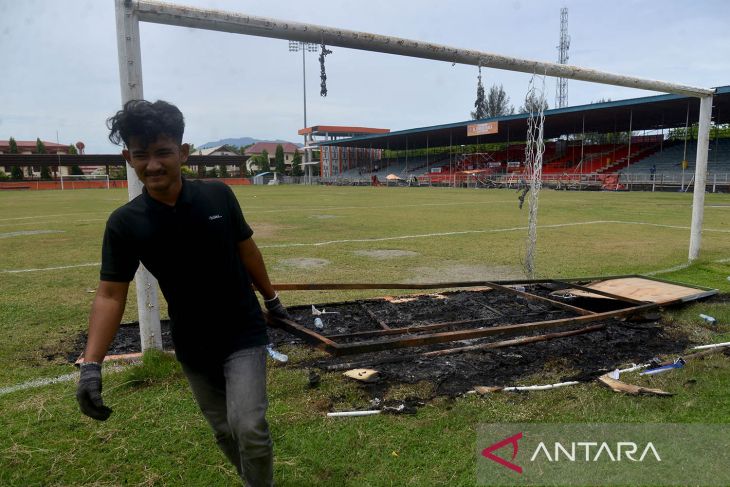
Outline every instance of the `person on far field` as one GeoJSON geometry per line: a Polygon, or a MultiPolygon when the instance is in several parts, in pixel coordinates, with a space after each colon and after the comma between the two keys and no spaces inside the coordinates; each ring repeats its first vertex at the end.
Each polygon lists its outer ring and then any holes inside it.
{"type": "Polygon", "coordinates": [[[100,281],[90,314],[88,338],[76,396],[83,413],[97,420],[106,420],[112,412],[102,401],[101,364],[117,331],[124,311],[129,284],[141,262],[155,276],[168,303],[175,352],[202,413],[213,430],[218,446],[233,464],[247,486],[273,485],[273,454],[271,437],[265,416],[268,405],[266,390],[266,346],[268,342],[265,320],[252,286],[262,294],[268,313],[277,318],[289,318],[288,314],[271,285],[262,256],[253,239],[251,230],[231,189],[220,182],[187,181],[181,177],[181,166],[188,159],[189,145],[183,144],[184,118],[178,107],[164,101],[131,100],[107,122],[112,143],[124,144],[123,156],[143,183],[143,193],[112,213],[107,222],[103,240],[100,281]]]}

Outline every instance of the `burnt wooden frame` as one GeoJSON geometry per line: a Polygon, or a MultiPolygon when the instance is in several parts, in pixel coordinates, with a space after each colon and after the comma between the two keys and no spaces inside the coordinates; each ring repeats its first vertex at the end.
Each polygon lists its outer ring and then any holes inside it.
{"type": "Polygon", "coordinates": [[[716,294],[717,290],[639,275],[624,275],[569,279],[547,279],[525,280],[450,282],[428,284],[334,283],[312,284],[274,284],[275,290],[317,290],[414,289],[419,290],[480,287],[503,292],[579,314],[575,317],[472,329],[440,332],[403,337],[397,336],[441,329],[455,325],[485,322],[484,319],[464,320],[394,328],[389,327],[364,306],[365,311],[379,324],[380,329],[337,335],[322,335],[292,320],[270,317],[269,325],[285,330],[317,348],[336,356],[429,345],[447,342],[480,338],[496,335],[512,336],[527,332],[588,323],[607,319],[627,317],[664,307],[704,298],[716,294]],[[698,289],[696,294],[661,303],[645,302],[582,286],[578,282],[616,279],[630,277],[640,278],[698,289]],[[606,312],[595,312],[531,293],[515,289],[508,286],[542,284],[569,287],[586,291],[625,303],[628,307],[606,312]],[[382,339],[347,343],[338,343],[337,339],[357,337],[368,338],[377,337],[382,339]]]}

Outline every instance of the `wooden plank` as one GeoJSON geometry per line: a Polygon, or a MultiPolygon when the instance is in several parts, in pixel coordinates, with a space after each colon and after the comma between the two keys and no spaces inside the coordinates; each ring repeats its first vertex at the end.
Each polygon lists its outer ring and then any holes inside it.
{"type": "Polygon", "coordinates": [[[509,287],[500,285],[495,283],[491,283],[487,285],[492,289],[502,291],[509,294],[520,296],[530,301],[542,303],[573,312],[580,315],[590,315],[595,314],[594,312],[558,301],[522,291],[509,287]]]}
{"type": "MultiPolygon", "coordinates": [[[[585,315],[592,314],[592,311],[587,310],[564,303],[540,296],[514,289],[492,281],[472,281],[468,282],[452,282],[425,284],[408,284],[404,283],[396,284],[369,284],[361,283],[339,284],[278,284],[273,287],[278,290],[344,290],[348,289],[352,290],[363,289],[438,289],[460,287],[487,287],[495,290],[499,290],[509,294],[518,295],[530,301],[546,303],[552,306],[571,311],[580,315],[585,315]]],[[[542,283],[552,282],[550,280],[538,280],[542,283]]],[[[516,281],[517,284],[526,283],[522,281],[516,281]]],[[[539,281],[533,281],[530,283],[535,283],[539,281]]]]}
{"type": "Polygon", "coordinates": [[[388,325],[382,320],[371,310],[363,303],[360,303],[360,306],[372,319],[376,321],[383,330],[388,330],[392,328],[388,325]]]}
{"type": "Polygon", "coordinates": [[[631,277],[633,278],[613,279],[589,284],[585,292],[590,293],[597,291],[604,291],[625,298],[647,302],[661,303],[662,304],[684,299],[699,294],[698,289],[680,285],[652,280],[641,277],[631,277]]]}
{"type": "Polygon", "coordinates": [[[483,350],[530,344],[539,342],[548,341],[555,339],[600,331],[606,328],[606,324],[598,324],[575,330],[571,330],[563,332],[558,332],[541,335],[526,337],[496,342],[459,347],[449,349],[426,352],[419,355],[423,357],[434,357],[478,350],[483,350]]]}
{"type": "Polygon", "coordinates": [[[435,323],[420,325],[415,325],[406,327],[392,328],[392,327],[387,330],[371,330],[359,332],[354,332],[345,334],[327,335],[327,338],[334,340],[345,338],[363,338],[368,337],[418,333],[458,325],[468,324],[485,323],[490,319],[481,319],[474,319],[435,323]]]}
{"type": "Polygon", "coordinates": [[[337,345],[338,355],[372,352],[390,349],[427,345],[452,341],[471,339],[500,334],[507,335],[513,335],[533,330],[553,328],[631,315],[658,308],[660,304],[651,303],[643,305],[624,309],[569,318],[513,325],[507,325],[471,330],[463,330],[439,333],[414,337],[399,338],[337,345]]]}
{"type": "MultiPolygon", "coordinates": [[[[413,289],[417,290],[426,289],[462,288],[471,287],[489,287],[490,281],[467,281],[461,282],[425,283],[421,284],[407,283],[323,283],[317,284],[289,283],[273,284],[274,289],[282,291],[287,290],[354,290],[377,289],[413,289]]],[[[520,284],[524,281],[508,281],[508,283],[520,284]]]]}
{"type": "Polygon", "coordinates": [[[427,357],[454,354],[470,351],[484,349],[493,349],[525,345],[533,343],[571,336],[599,331],[606,328],[606,324],[599,324],[586,327],[581,329],[520,338],[482,344],[428,352],[415,354],[401,355],[395,357],[377,358],[355,362],[349,362],[329,365],[323,368],[328,371],[345,370],[354,368],[369,367],[390,363],[395,363],[427,357]]]}
{"type": "Polygon", "coordinates": [[[564,281],[556,280],[556,283],[564,284],[566,287],[565,291],[572,288],[588,292],[590,294],[606,297],[619,301],[625,302],[633,304],[643,304],[647,301],[642,301],[634,299],[624,296],[622,296],[598,289],[586,286],[579,285],[574,283],[569,283],[564,281]]]}
{"type": "Polygon", "coordinates": [[[338,344],[328,338],[317,333],[299,324],[292,320],[284,319],[272,316],[267,314],[267,320],[270,326],[283,329],[288,332],[298,337],[319,349],[331,354],[338,355],[338,344]]]}
{"type": "MultiPolygon", "coordinates": [[[[685,285],[681,283],[676,283],[654,277],[630,274],[628,275],[598,276],[577,277],[558,279],[522,279],[487,281],[472,281],[429,283],[416,284],[412,283],[283,283],[271,285],[277,290],[351,290],[374,289],[442,289],[458,287],[463,288],[489,286],[489,284],[496,284],[504,286],[511,285],[520,285],[541,284],[558,282],[565,283],[600,281],[630,278],[640,278],[672,284],[685,285]]],[[[717,291],[713,289],[692,285],[698,289],[706,291],[717,291]]]]}

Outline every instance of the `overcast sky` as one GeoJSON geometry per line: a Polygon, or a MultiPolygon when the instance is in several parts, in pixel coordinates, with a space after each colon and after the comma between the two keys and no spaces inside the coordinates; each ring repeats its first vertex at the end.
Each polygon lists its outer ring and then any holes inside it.
{"type": "MultiPolygon", "coordinates": [[[[184,0],[186,4],[398,36],[536,60],[557,61],[560,7],[569,7],[570,63],[601,70],[706,87],[730,84],[730,3],[726,0],[623,0],[601,1],[575,0],[417,0],[260,1],[244,0],[184,0]]],[[[113,0],[0,0],[0,138],[56,140],[57,130],[61,143],[85,142],[88,153],[108,153],[120,150],[107,141],[104,120],[120,107],[120,95],[113,0]]],[[[198,145],[221,138],[249,136],[262,139],[300,140],[295,131],[302,127],[302,55],[289,52],[286,41],[142,23],[141,28],[144,91],[146,99],[164,99],[178,105],[187,118],[186,141],[198,145]]],[[[322,124],[382,127],[395,130],[467,120],[475,99],[477,68],[334,47],[326,62],[329,95],[320,98],[317,53],[307,53],[307,101],[308,125],[322,124]]],[[[653,94],[645,91],[569,81],[569,105],[583,104],[602,98],[620,99],[653,94]]],[[[522,103],[527,87],[529,75],[483,68],[485,86],[501,82],[516,107],[522,103]]],[[[549,77],[546,86],[550,106],[554,106],[555,80],[549,77]]]]}

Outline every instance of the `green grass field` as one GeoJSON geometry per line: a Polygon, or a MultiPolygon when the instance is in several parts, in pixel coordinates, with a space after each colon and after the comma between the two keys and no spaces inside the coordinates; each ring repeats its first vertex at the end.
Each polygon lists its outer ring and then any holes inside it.
{"type": "MultiPolygon", "coordinates": [[[[333,400],[338,407],[365,407],[366,395],[336,374],[325,374],[319,390],[306,389],[306,370],[274,365],[270,370],[270,421],[275,444],[277,484],[289,486],[328,485],[473,485],[475,481],[475,426],[482,422],[728,422],[730,417],[730,359],[719,354],[667,375],[633,381],[677,392],[673,398],[625,397],[591,384],[537,393],[434,400],[413,416],[327,419],[323,405],[333,400]]],[[[235,187],[236,193],[275,282],[435,282],[523,277],[527,209],[519,210],[513,191],[423,188],[296,187],[235,187]],[[414,253],[400,258],[372,257],[364,251],[406,250],[414,253]]],[[[105,399],[116,412],[107,423],[96,423],[77,412],[74,381],[0,394],[0,485],[110,485],[156,485],[211,486],[236,484],[235,473],[217,450],[176,363],[153,355],[144,366],[105,375],[105,399]]],[[[74,372],[66,358],[78,333],[84,330],[98,276],[101,239],[107,214],[127,200],[124,190],[0,192],[0,389],[35,379],[53,377],[74,372]]],[[[540,199],[537,269],[541,277],[570,277],[657,272],[686,263],[692,194],[560,192],[545,190],[540,199]]],[[[662,273],[660,277],[730,291],[730,195],[707,195],[701,260],[692,266],[662,273]]],[[[701,342],[730,341],[730,304],[697,304],[665,315],[664,325],[688,331],[701,342]],[[720,324],[712,328],[697,317],[701,311],[716,316],[720,324]]],[[[292,292],[281,295],[286,304],[305,304],[381,295],[385,292],[292,292]]],[[[304,350],[286,350],[295,361],[311,352],[304,350]]],[[[135,320],[136,304],[129,302],[125,319],[135,320]]],[[[197,259],[194,248],[187,258],[197,259]]]]}

